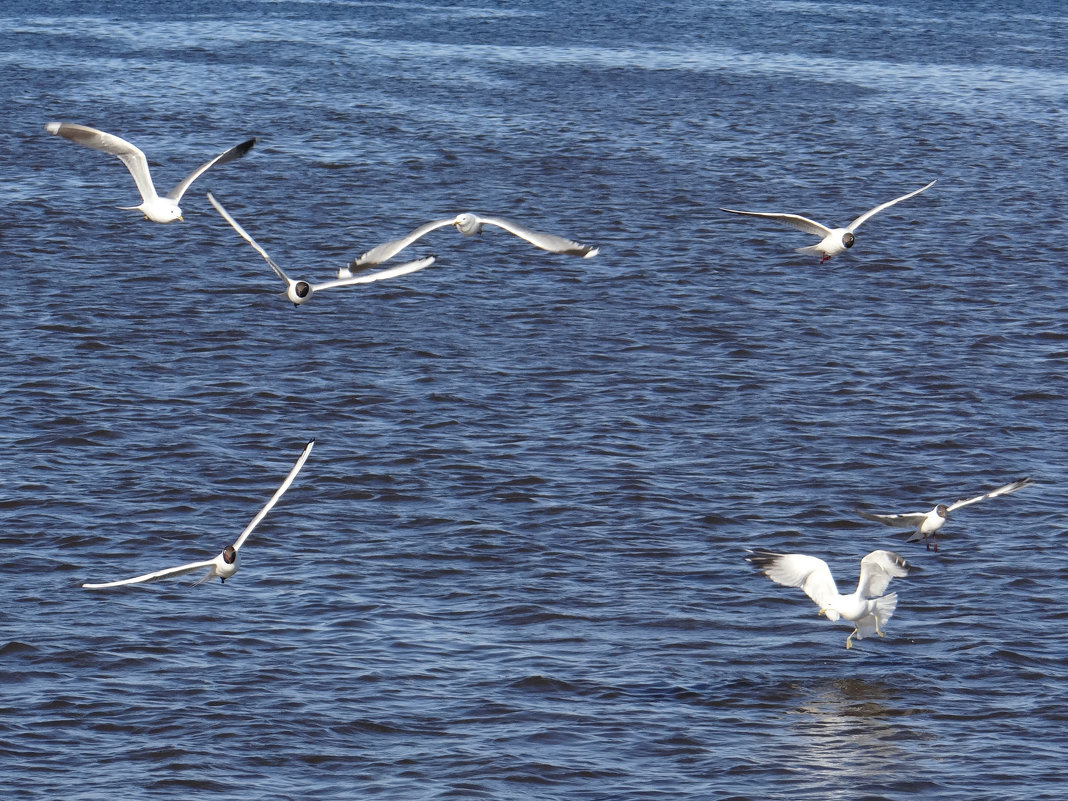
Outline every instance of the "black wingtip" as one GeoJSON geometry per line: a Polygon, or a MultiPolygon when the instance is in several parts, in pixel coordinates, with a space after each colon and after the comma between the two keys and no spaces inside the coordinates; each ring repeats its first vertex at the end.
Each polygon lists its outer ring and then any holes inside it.
{"type": "Polygon", "coordinates": [[[750,556],[745,557],[746,561],[762,572],[771,567],[781,554],[761,549],[757,549],[749,552],[750,556]]]}

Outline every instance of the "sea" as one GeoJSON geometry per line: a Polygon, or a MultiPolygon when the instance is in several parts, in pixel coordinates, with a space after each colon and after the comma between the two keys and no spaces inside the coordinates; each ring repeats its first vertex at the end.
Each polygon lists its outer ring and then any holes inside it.
{"type": "Polygon", "coordinates": [[[1068,564],[1065,518],[1068,440],[1068,9],[1053,0],[822,2],[798,0],[531,0],[253,0],[169,3],[5,0],[0,7],[0,350],[0,798],[51,801],[114,799],[625,801],[817,800],[1060,801],[1068,797],[1068,564]],[[849,593],[865,553],[888,548],[912,563],[884,635],[844,645],[851,626],[828,621],[801,589],[775,585],[745,561],[751,549],[819,556],[849,593]],[[494,216],[600,248],[592,259],[545,252],[495,226],[469,238],[445,226],[397,257],[437,256],[432,267],[390,280],[321,290],[297,308],[268,264],[207,202],[208,190],[288,275],[320,284],[372,246],[465,211],[494,216]],[[248,156],[206,171],[182,198],[183,223],[145,222],[131,176],[118,159],[46,132],[53,120],[103,128],[143,149],[160,193],[223,150],[256,136],[248,156]],[[314,438],[305,468],[244,544],[236,576],[196,586],[197,574],[97,591],[81,588],[211,558],[236,539],[314,438]],[[720,208],[803,214],[833,227],[935,180],[933,187],[866,220],[852,249],[826,262],[794,251],[816,239],[772,220],[731,215],[720,208]],[[921,512],[1028,476],[1033,486],[954,511],[934,552],[857,512],[921,512]]]}

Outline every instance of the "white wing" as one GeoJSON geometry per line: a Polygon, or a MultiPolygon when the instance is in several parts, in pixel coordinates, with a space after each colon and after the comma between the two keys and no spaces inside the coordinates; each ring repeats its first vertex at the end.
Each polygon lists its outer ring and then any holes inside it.
{"type": "Polygon", "coordinates": [[[311,440],[307,444],[282,483],[271,498],[246,527],[239,536],[234,545],[235,550],[239,550],[253,530],[278,501],[282,495],[289,487],[303,466],[309,455],[316,440],[311,440]]]}
{"type": "Polygon", "coordinates": [[[877,550],[870,553],[861,560],[858,593],[862,598],[873,598],[883,595],[892,578],[907,576],[909,570],[912,566],[898,554],[884,550],[877,550]]]}
{"type": "Polygon", "coordinates": [[[816,557],[800,554],[781,554],[764,551],[755,551],[747,560],[774,582],[784,586],[801,588],[806,594],[822,608],[828,606],[832,600],[838,596],[836,585],[827,563],[816,557]]]}
{"type": "Polygon", "coordinates": [[[86,126],[68,123],[50,122],[44,127],[51,134],[62,136],[80,144],[118,157],[130,172],[144,201],[148,202],[158,197],[151,178],[147,160],[143,152],[132,144],[117,136],[86,126]]]}
{"type": "Polygon", "coordinates": [[[796,214],[780,213],[765,213],[736,210],[720,207],[720,210],[735,214],[767,218],[777,222],[785,224],[802,231],[819,237],[824,238],[831,233],[831,229],[815,221],[796,214]]]}
{"type": "Polygon", "coordinates": [[[495,217],[481,217],[472,214],[478,223],[496,226],[516,236],[525,240],[539,248],[553,253],[580,256],[586,258],[594,257],[598,252],[598,248],[578,243],[557,235],[535,231],[512,221],[495,217]]]}
{"type": "Polygon", "coordinates": [[[1033,482],[1030,477],[1025,477],[978,496],[969,499],[959,500],[948,506],[948,510],[951,511],[987,499],[1014,492],[1025,487],[1030,486],[1033,482]]]}
{"type": "Polygon", "coordinates": [[[257,138],[252,138],[226,151],[200,166],[187,176],[168,193],[167,197],[176,203],[178,203],[191,184],[204,172],[213,166],[224,164],[242,157],[255,145],[257,138]]]}
{"type": "Polygon", "coordinates": [[[374,265],[387,261],[399,252],[427,234],[439,228],[454,224],[455,218],[433,221],[422,225],[405,236],[379,245],[364,253],[354,261],[351,267],[374,265]]]}
{"type": "Polygon", "coordinates": [[[902,528],[915,528],[921,524],[927,517],[927,513],[918,513],[878,514],[870,513],[857,509],[856,513],[866,519],[883,523],[892,526],[902,528]]]}
{"type": "Polygon", "coordinates": [[[388,269],[370,273],[365,273],[344,278],[335,279],[311,286],[313,292],[336,287],[375,282],[415,272],[433,264],[435,260],[435,256],[429,256],[413,261],[404,263],[388,269]]]}
{"type": "Polygon", "coordinates": [[[150,582],[165,578],[184,574],[207,568],[210,570],[204,580],[210,578],[214,572],[215,558],[157,571],[132,578],[104,583],[85,583],[80,586],[84,588],[93,589],[101,589],[136,583],[150,582]]]}
{"type": "Polygon", "coordinates": [[[922,188],[882,204],[866,212],[856,219],[849,225],[847,230],[852,232],[873,215],[886,208],[916,195],[933,186],[936,181],[933,181],[922,188]]]}
{"type": "Polygon", "coordinates": [[[225,220],[264,258],[275,273],[289,286],[292,282],[282,269],[278,266],[262,247],[258,245],[255,241],[229,214],[213,196],[209,191],[206,196],[210,202],[225,220]]]}

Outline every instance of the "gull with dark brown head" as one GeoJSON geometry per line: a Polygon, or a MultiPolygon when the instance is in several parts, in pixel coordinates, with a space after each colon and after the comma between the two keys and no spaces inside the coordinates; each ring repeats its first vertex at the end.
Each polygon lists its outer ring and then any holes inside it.
{"type": "Polygon", "coordinates": [[[316,284],[303,280],[295,280],[289,277],[261,246],[250,236],[209,192],[207,196],[210,202],[219,213],[243,239],[247,241],[265,260],[278,277],[284,281],[287,287],[285,295],[296,307],[310,300],[313,294],[326,289],[373,282],[403,275],[423,269],[435,261],[435,257],[431,256],[398,265],[389,269],[331,280],[316,284]]]}
{"type": "Polygon", "coordinates": [[[820,237],[821,241],[816,245],[799,248],[795,252],[821,255],[820,264],[854,246],[855,240],[854,231],[873,215],[895,204],[919,194],[934,185],[936,181],[932,181],[924,187],[884,203],[862,214],[845,227],[833,229],[815,221],[797,214],[743,211],[721,207],[721,210],[734,214],[767,218],[780,223],[788,225],[809,234],[820,237]]]}
{"type": "Polygon", "coordinates": [[[913,533],[908,537],[907,542],[924,541],[928,550],[939,551],[936,535],[942,528],[951,512],[986,499],[1012,493],[1029,486],[1033,483],[1030,476],[1014,481],[990,491],[971,498],[959,500],[951,504],[938,504],[928,512],[876,514],[857,509],[857,513],[863,518],[899,528],[912,529],[913,533]]]}
{"type": "Polygon", "coordinates": [[[151,582],[202,570],[208,570],[194,585],[198,585],[217,577],[224,582],[238,571],[239,563],[239,551],[251,533],[278,501],[294,480],[306,461],[314,444],[314,439],[308,443],[280,486],[269,500],[240,534],[234,543],[225,547],[221,553],[212,559],[194,562],[141,575],[132,578],[102,583],[85,583],[80,586],[89,589],[103,589],[132,584],[151,582]]]}

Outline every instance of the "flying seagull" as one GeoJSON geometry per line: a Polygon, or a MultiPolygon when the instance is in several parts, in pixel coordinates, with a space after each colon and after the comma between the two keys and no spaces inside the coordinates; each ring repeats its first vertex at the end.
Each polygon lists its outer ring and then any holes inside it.
{"type": "Polygon", "coordinates": [[[217,576],[223,582],[237,572],[239,565],[239,550],[257,525],[272,508],[291,484],[303,466],[309,455],[314,444],[313,439],[305,447],[293,467],[269,501],[256,515],[232,545],[228,545],[221,553],[212,559],[200,561],[161,570],[127,579],[103,583],[85,583],[80,586],[89,589],[102,589],[131,584],[156,581],[161,579],[207,569],[207,573],[196,582],[194,586],[208,581],[217,576]]]}
{"type": "Polygon", "coordinates": [[[167,223],[183,219],[181,210],[178,204],[189,187],[200,175],[213,166],[222,164],[244,157],[258,140],[252,138],[226,151],[200,166],[187,176],[164,197],[158,195],[154,186],[145,154],[132,144],[117,136],[90,127],[69,123],[49,122],[45,127],[48,132],[100,151],[114,155],[123,162],[133,177],[143,202],[139,206],[119,208],[140,210],[148,220],[160,223],[167,223]]]}
{"type": "Polygon", "coordinates": [[[295,306],[299,306],[311,298],[314,293],[326,289],[373,282],[403,275],[423,269],[434,262],[435,257],[431,256],[398,265],[381,271],[336,279],[316,284],[290,278],[259,244],[236,222],[219,202],[209,192],[206,197],[220,214],[233,228],[243,238],[264,258],[272,269],[287,285],[286,296],[295,306]]]}
{"type": "Polygon", "coordinates": [[[484,226],[489,225],[498,227],[544,250],[554,253],[578,256],[589,258],[597,254],[598,248],[577,243],[560,236],[535,231],[512,221],[497,217],[483,217],[473,213],[461,213],[455,217],[429,222],[417,228],[404,237],[382,244],[363,254],[350,265],[339,270],[338,277],[349,277],[353,268],[372,266],[385,262],[420,238],[437,229],[451,225],[466,236],[481,234],[484,226]]]}
{"type": "Polygon", "coordinates": [[[874,514],[858,509],[857,513],[862,517],[896,527],[914,530],[906,541],[913,542],[924,541],[928,550],[938,551],[936,535],[945,523],[950,513],[960,508],[991,498],[1011,493],[1031,485],[1034,481],[1029,477],[1025,477],[972,498],[960,500],[948,505],[940,503],[928,512],[885,514],[874,514]]]}
{"type": "Polygon", "coordinates": [[[745,559],[774,582],[784,586],[801,588],[819,607],[819,614],[824,615],[832,622],[842,618],[854,624],[854,631],[846,638],[846,649],[851,648],[854,636],[858,640],[873,634],[884,636],[884,628],[895,611],[897,600],[897,593],[884,594],[892,578],[907,576],[912,566],[896,553],[884,550],[873,551],[861,560],[858,587],[852,594],[844,595],[839,593],[827,563],[816,557],[800,554],[782,554],[758,549],[745,559]]]}
{"type": "Polygon", "coordinates": [[[774,213],[743,211],[720,207],[724,211],[735,214],[768,218],[821,238],[819,244],[795,249],[796,252],[817,255],[821,255],[821,263],[853,246],[855,241],[854,231],[873,215],[893,205],[916,195],[933,186],[936,181],[932,181],[926,186],[880,205],[866,212],[851,222],[847,227],[831,229],[815,221],[797,214],[785,213],[774,213]]]}

